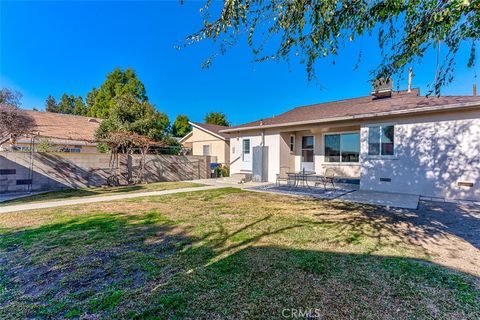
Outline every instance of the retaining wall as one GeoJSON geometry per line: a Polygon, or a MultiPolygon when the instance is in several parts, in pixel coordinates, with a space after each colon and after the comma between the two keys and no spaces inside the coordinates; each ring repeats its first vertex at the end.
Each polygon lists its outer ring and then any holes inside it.
{"type": "MultiPolygon", "coordinates": [[[[110,154],[96,153],[44,153],[0,152],[0,193],[28,191],[41,191],[94,186],[99,186],[107,183],[107,178],[113,174],[110,168],[110,154]]],[[[210,178],[210,157],[202,156],[147,155],[144,176],[144,182],[175,181],[210,178]]],[[[121,183],[125,183],[128,177],[138,177],[141,155],[118,155],[118,171],[123,178],[121,183]]]]}

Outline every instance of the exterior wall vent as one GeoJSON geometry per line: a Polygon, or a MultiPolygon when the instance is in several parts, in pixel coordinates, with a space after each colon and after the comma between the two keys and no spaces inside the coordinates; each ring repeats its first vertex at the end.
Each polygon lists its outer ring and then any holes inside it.
{"type": "Polygon", "coordinates": [[[391,182],[391,178],[383,178],[385,177],[379,179],[381,180],[379,181],[384,182],[391,182]]]}
{"type": "Polygon", "coordinates": [[[463,181],[459,181],[457,184],[457,186],[462,187],[473,187],[474,183],[473,182],[463,181]]]}

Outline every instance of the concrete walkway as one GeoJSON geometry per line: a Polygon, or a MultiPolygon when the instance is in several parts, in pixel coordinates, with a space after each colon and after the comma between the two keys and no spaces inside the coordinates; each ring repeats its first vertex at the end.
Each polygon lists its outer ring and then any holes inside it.
{"type": "Polygon", "coordinates": [[[151,196],[158,196],[179,193],[199,191],[209,190],[222,188],[226,185],[206,185],[208,186],[174,189],[168,190],[133,193],[129,193],[103,196],[95,196],[73,199],[39,202],[34,202],[26,204],[15,205],[0,207],[0,213],[17,212],[17,211],[32,210],[64,206],[86,204],[98,202],[102,202],[119,200],[151,196]]]}
{"type": "Polygon", "coordinates": [[[372,191],[360,190],[355,191],[341,196],[335,200],[349,201],[366,204],[376,205],[390,207],[409,209],[417,209],[419,200],[419,196],[417,195],[402,194],[372,191]]]}
{"type": "MultiPolygon", "coordinates": [[[[252,187],[268,185],[270,183],[259,183],[251,182],[244,184],[234,184],[226,183],[220,179],[203,179],[201,180],[192,180],[192,182],[205,184],[205,186],[158,191],[153,191],[137,193],[130,193],[101,196],[94,196],[72,199],[68,199],[52,201],[38,202],[0,207],[0,214],[3,213],[50,208],[64,206],[86,204],[90,203],[112,201],[142,197],[153,196],[158,196],[186,192],[190,192],[208,190],[230,187],[245,189],[250,189],[250,191],[267,192],[259,190],[251,190],[252,187]]],[[[418,205],[419,197],[414,195],[398,194],[379,192],[356,190],[339,197],[335,200],[351,201],[360,203],[410,209],[417,209],[418,205]]]]}

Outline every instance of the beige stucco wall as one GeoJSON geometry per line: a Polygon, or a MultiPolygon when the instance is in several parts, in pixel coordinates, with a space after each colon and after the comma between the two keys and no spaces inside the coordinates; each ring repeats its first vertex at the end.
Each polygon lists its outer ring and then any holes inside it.
{"type": "Polygon", "coordinates": [[[427,197],[451,199],[480,200],[480,111],[465,112],[449,113],[392,119],[388,121],[380,120],[363,124],[361,131],[361,161],[362,165],[361,178],[361,189],[416,194],[427,197]],[[367,150],[368,124],[391,123],[395,125],[395,156],[390,159],[368,157],[367,150]],[[458,186],[459,182],[473,182],[473,187],[458,186]],[[389,178],[392,182],[382,182],[379,178],[389,178]]]}
{"type": "MultiPolygon", "coordinates": [[[[236,134],[230,135],[230,173],[239,173],[243,172],[250,173],[252,172],[252,161],[243,161],[242,156],[242,143],[243,139],[250,139],[251,155],[253,152],[252,147],[261,145],[261,137],[260,132],[246,132],[248,133],[236,134]]],[[[270,150],[269,152],[269,161],[273,161],[274,154],[270,155],[270,150]]]]}
{"type": "MultiPolygon", "coordinates": [[[[359,164],[350,165],[340,164],[342,165],[323,164],[323,132],[319,126],[312,130],[299,130],[284,132],[280,132],[274,129],[264,131],[265,146],[269,147],[268,164],[268,182],[275,182],[276,174],[280,172],[281,167],[287,168],[291,171],[300,171],[301,155],[301,144],[302,136],[307,135],[313,135],[315,139],[314,154],[315,170],[317,174],[323,174],[325,170],[326,166],[334,167],[338,175],[354,178],[359,178],[360,169],[359,164]],[[290,152],[290,135],[295,135],[295,152],[290,152]]],[[[231,134],[231,148],[230,159],[232,159],[230,167],[231,173],[251,172],[252,168],[250,163],[245,163],[242,159],[242,139],[251,139],[251,148],[262,145],[261,131],[256,130],[250,132],[231,134]]],[[[329,130],[322,127],[325,132],[329,130]]],[[[357,125],[358,131],[361,126],[357,125]]]]}
{"type": "MultiPolygon", "coordinates": [[[[328,167],[333,167],[339,176],[361,178],[361,189],[416,194],[426,197],[473,200],[480,201],[480,111],[478,110],[435,113],[418,115],[387,117],[373,121],[363,121],[359,120],[339,123],[323,124],[275,129],[265,129],[265,143],[269,148],[269,182],[275,182],[275,173],[279,172],[281,165],[297,171],[300,170],[301,156],[301,135],[311,135],[315,136],[314,157],[314,169],[317,174],[323,174],[328,167]],[[324,162],[324,133],[335,132],[360,132],[360,163],[334,164],[324,162]],[[375,159],[367,156],[367,126],[374,123],[392,123],[396,125],[395,139],[397,155],[394,159],[375,159]],[[290,154],[289,145],[290,134],[295,134],[295,152],[290,154]],[[474,187],[458,186],[458,182],[472,182],[474,187]],[[379,178],[391,178],[392,182],[381,182],[379,178]]],[[[261,144],[261,130],[232,133],[231,144],[231,173],[251,171],[251,167],[245,166],[241,160],[242,138],[250,138],[252,147],[261,144]]]]}
{"type": "Polygon", "coordinates": [[[325,133],[360,132],[360,125],[350,125],[348,126],[330,128],[323,126],[314,126],[309,130],[299,130],[281,134],[287,137],[288,144],[290,133],[295,136],[295,154],[289,154],[289,167],[296,171],[301,171],[301,155],[302,149],[301,145],[303,136],[314,136],[314,171],[318,174],[324,174],[327,168],[333,168],[338,176],[353,178],[360,178],[360,163],[331,163],[323,161],[325,157],[324,150],[324,137],[325,133]]]}
{"type": "Polygon", "coordinates": [[[226,141],[219,138],[209,133],[195,127],[193,126],[192,135],[186,139],[181,143],[185,146],[189,145],[188,146],[192,148],[192,155],[199,156],[203,156],[203,145],[210,145],[211,155],[212,157],[217,158],[212,160],[212,162],[227,164],[231,161],[229,160],[230,156],[230,144],[228,140],[226,141]]]}

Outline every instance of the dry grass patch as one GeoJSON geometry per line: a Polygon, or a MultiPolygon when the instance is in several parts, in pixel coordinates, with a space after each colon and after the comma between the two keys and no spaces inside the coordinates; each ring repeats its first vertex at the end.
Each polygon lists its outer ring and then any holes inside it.
{"type": "Polygon", "coordinates": [[[405,212],[393,212],[374,207],[249,192],[228,188],[213,190],[36,211],[21,214],[17,213],[0,215],[0,317],[69,318],[246,319],[279,319],[285,315],[285,310],[309,310],[325,318],[356,318],[403,319],[436,317],[476,319],[480,316],[478,278],[429,263],[420,263],[412,258],[435,262],[435,254],[416,244],[405,230],[405,212]]]}

